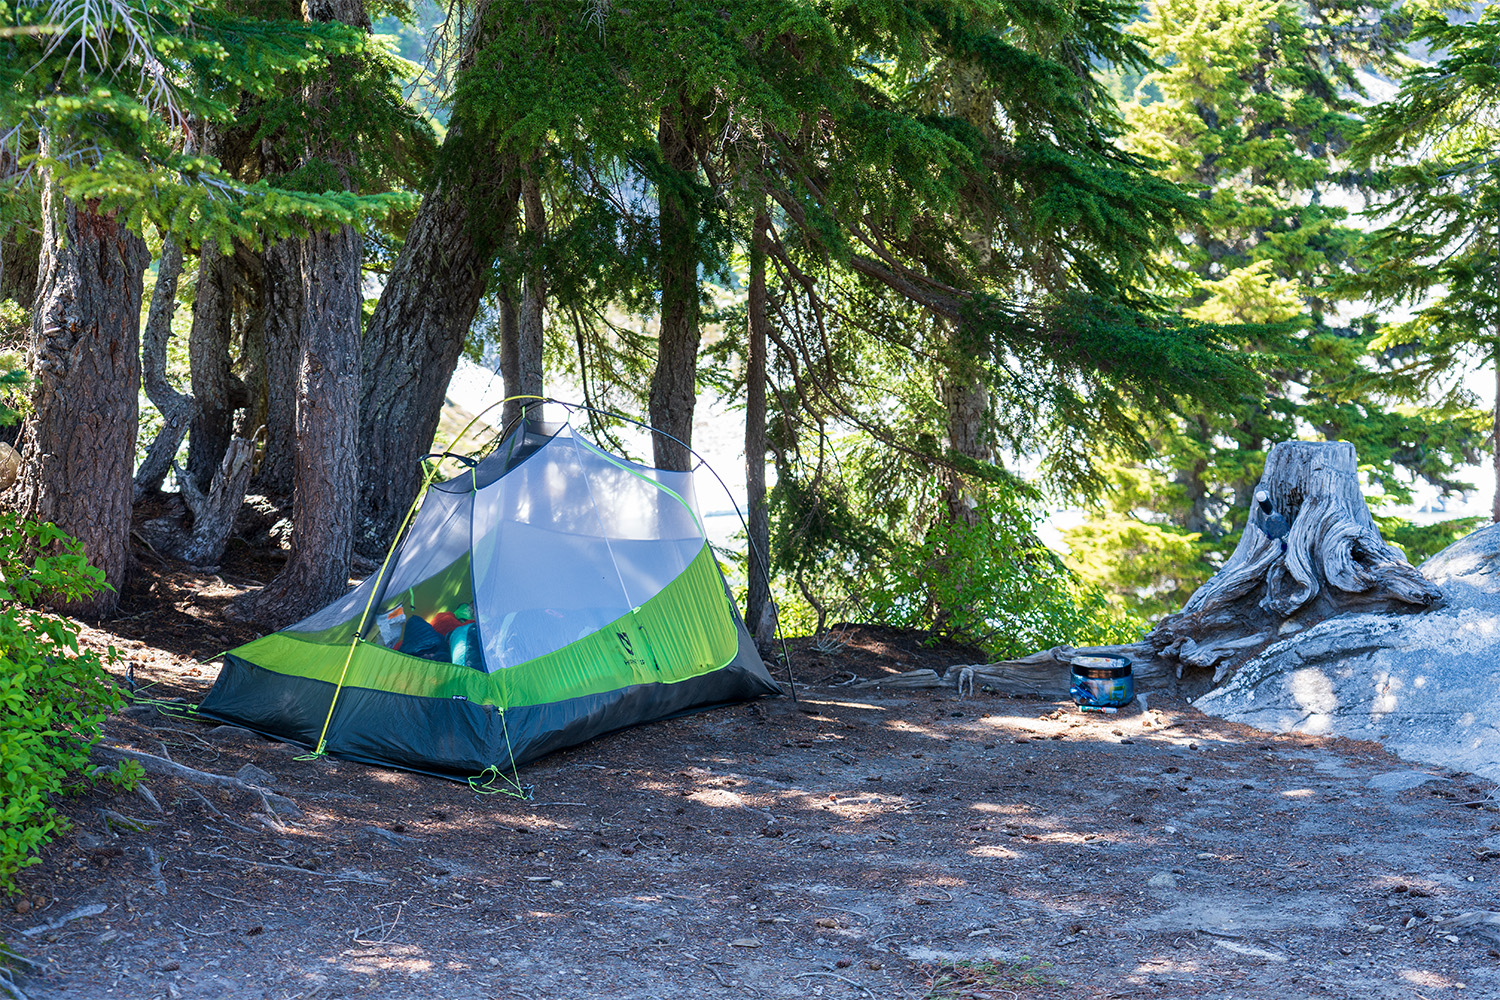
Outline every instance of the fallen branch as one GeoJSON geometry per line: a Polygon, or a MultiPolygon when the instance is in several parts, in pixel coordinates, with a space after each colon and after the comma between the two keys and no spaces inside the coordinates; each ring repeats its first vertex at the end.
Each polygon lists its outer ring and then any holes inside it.
{"type": "Polygon", "coordinates": [[[150,805],[158,815],[163,815],[164,811],[160,804],[151,791],[144,783],[137,783],[135,790],[136,794],[150,805]]]}
{"type": "Polygon", "coordinates": [[[20,932],[23,936],[31,937],[48,931],[55,930],[74,920],[86,918],[104,913],[108,907],[104,904],[96,903],[76,908],[58,917],[35,926],[24,929],[20,932]]]}
{"type": "Polygon", "coordinates": [[[9,996],[14,1000],[30,1000],[26,993],[21,990],[19,986],[15,983],[8,970],[0,966],[0,989],[4,989],[9,996]]]}
{"type": "Polygon", "coordinates": [[[107,808],[98,808],[98,812],[103,819],[107,831],[112,832],[116,826],[120,827],[131,832],[143,832],[152,827],[157,827],[170,825],[166,821],[158,820],[144,820],[129,816],[107,808]]]}
{"type": "Polygon", "coordinates": [[[849,978],[829,972],[811,971],[798,974],[791,977],[793,979],[812,977],[819,977],[835,979],[856,987],[872,997],[876,997],[875,993],[863,984],[849,978]]]}
{"type": "Polygon", "coordinates": [[[199,855],[260,868],[284,871],[319,877],[336,881],[347,881],[365,884],[384,885],[389,884],[389,880],[375,876],[359,873],[353,876],[291,866],[206,852],[195,852],[199,855]]]}
{"type": "Polygon", "coordinates": [[[200,786],[226,788],[254,795],[260,799],[266,812],[273,814],[280,812],[295,817],[303,815],[296,801],[235,777],[202,771],[153,755],[128,749],[100,744],[95,747],[95,753],[108,757],[133,760],[139,763],[147,773],[176,778],[200,786]]]}

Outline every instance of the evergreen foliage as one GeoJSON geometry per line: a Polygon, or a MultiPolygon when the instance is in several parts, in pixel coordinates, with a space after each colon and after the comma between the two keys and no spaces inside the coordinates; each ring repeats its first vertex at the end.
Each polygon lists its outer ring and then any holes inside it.
{"type": "Polygon", "coordinates": [[[1380,386],[1413,399],[1436,396],[1471,423],[1493,435],[1497,422],[1472,415],[1473,396],[1464,388],[1460,374],[1478,365],[1500,363],[1500,181],[1497,169],[1500,146],[1495,117],[1500,108],[1500,81],[1495,68],[1500,55],[1500,12],[1480,5],[1477,19],[1454,24],[1444,10],[1419,17],[1413,36],[1443,55],[1432,64],[1412,66],[1402,77],[1400,93],[1373,113],[1370,128],[1356,152],[1379,167],[1376,186],[1381,197],[1370,216],[1387,222],[1374,234],[1378,265],[1350,278],[1350,287],[1384,304],[1410,308],[1410,317],[1385,325],[1375,345],[1389,357],[1389,367],[1380,374],[1380,386]]]}
{"type": "Polygon", "coordinates": [[[344,106],[354,113],[297,122],[299,142],[323,131],[360,137],[411,133],[398,93],[391,96],[381,61],[389,58],[361,34],[339,25],[305,23],[291,4],[256,9],[270,16],[249,16],[233,1],[189,5],[128,0],[93,3],[57,0],[48,5],[20,0],[2,0],[0,10],[0,122],[10,123],[5,139],[13,154],[3,180],[11,198],[44,168],[68,199],[95,204],[98,213],[114,212],[138,233],[148,223],[193,245],[212,239],[223,249],[239,240],[256,247],[275,239],[381,216],[414,202],[407,193],[347,194],[314,164],[282,184],[235,176],[193,142],[206,122],[231,123],[251,106],[258,136],[289,125],[290,113],[274,114],[303,76],[321,71],[331,56],[365,54],[368,71],[349,81],[348,93],[366,98],[344,106]],[[43,130],[50,140],[44,147],[36,142],[43,130]]]}
{"type": "Polygon", "coordinates": [[[1158,164],[1158,174],[1197,194],[1203,211],[1173,253],[1181,281],[1161,287],[1184,318],[1225,325],[1240,349],[1267,357],[1265,391],[1241,395],[1224,405],[1189,406],[1181,417],[1148,421],[1155,456],[1145,463],[1105,452],[1115,486],[1105,510],[1067,535],[1074,566],[1113,589],[1121,603],[1153,617],[1174,608],[1234,550],[1268,447],[1278,441],[1312,436],[1353,442],[1369,479],[1389,501],[1408,502],[1418,477],[1446,492],[1467,488],[1456,470],[1474,458],[1480,439],[1474,415],[1459,408],[1400,405],[1371,378],[1383,362],[1374,323],[1345,315],[1361,306],[1350,278],[1376,269],[1382,254],[1365,233],[1351,224],[1342,203],[1369,186],[1351,167],[1349,149],[1362,132],[1360,69],[1392,67],[1408,26],[1404,16],[1383,2],[1305,3],[1283,0],[1156,0],[1133,29],[1162,65],[1141,79],[1125,112],[1127,146],[1158,164]]]}

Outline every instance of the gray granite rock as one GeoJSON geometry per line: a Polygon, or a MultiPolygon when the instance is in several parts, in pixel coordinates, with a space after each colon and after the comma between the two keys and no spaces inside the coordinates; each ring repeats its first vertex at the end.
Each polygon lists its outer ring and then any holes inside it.
{"type": "Polygon", "coordinates": [[[1324,621],[1273,645],[1240,668],[1226,683],[1194,702],[1204,712],[1265,729],[1376,739],[1403,758],[1500,779],[1500,524],[1469,534],[1421,566],[1422,574],[1443,589],[1444,603],[1435,610],[1404,614],[1350,614],[1324,621]]]}

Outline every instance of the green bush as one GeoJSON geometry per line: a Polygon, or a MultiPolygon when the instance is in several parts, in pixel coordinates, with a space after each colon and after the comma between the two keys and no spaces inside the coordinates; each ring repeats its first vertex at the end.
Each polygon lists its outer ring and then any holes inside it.
{"type": "Polygon", "coordinates": [[[1012,658],[1061,644],[1083,646],[1135,641],[1143,631],[1141,623],[1112,609],[1098,589],[1086,585],[1035,535],[1036,515],[1028,502],[1015,491],[994,484],[975,487],[974,524],[944,519],[934,522],[918,540],[895,541],[884,564],[871,566],[861,588],[871,618],[884,624],[928,630],[943,637],[980,646],[995,659],[1012,658]]]}
{"type": "MultiPolygon", "coordinates": [[[[77,627],[68,621],[37,609],[39,599],[79,600],[104,586],[102,572],[88,564],[77,542],[52,525],[23,522],[14,514],[0,514],[0,891],[15,892],[15,874],[39,861],[35,853],[65,828],[66,819],[55,810],[55,796],[71,784],[83,781],[90,750],[100,737],[103,718],[122,704],[119,690],[111,682],[100,656],[79,649],[77,627]]],[[[109,781],[113,771],[99,776],[109,781]]]]}

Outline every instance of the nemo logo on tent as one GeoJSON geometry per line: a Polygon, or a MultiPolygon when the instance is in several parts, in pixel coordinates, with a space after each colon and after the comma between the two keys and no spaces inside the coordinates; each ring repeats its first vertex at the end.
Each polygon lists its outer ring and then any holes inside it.
{"type": "Polygon", "coordinates": [[[633,646],[628,636],[622,632],[616,632],[617,636],[625,649],[627,656],[634,656],[633,646]]]}

